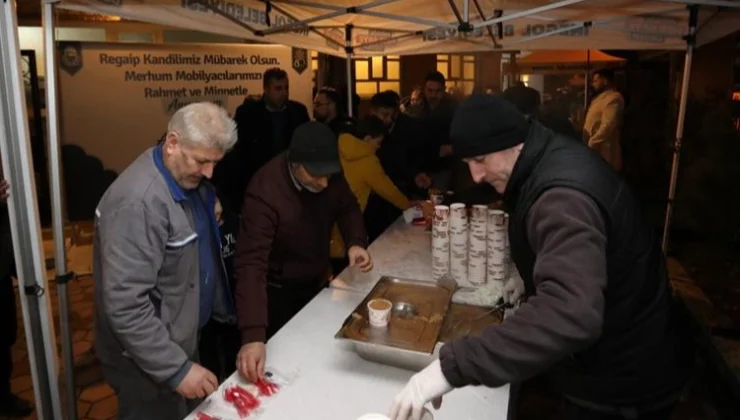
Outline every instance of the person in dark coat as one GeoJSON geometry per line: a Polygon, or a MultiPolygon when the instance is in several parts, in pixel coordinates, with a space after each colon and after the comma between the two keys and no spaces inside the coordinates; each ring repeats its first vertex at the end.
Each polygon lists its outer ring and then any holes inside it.
{"type": "Polygon", "coordinates": [[[434,186],[445,191],[449,184],[450,173],[454,170],[455,162],[449,135],[450,124],[455,110],[455,104],[451,96],[445,92],[445,78],[440,72],[434,71],[427,75],[423,89],[423,100],[409,113],[413,115],[418,115],[424,131],[424,145],[419,154],[423,162],[422,169],[434,179],[434,186]]]}
{"type": "Polygon", "coordinates": [[[253,174],[269,160],[286,150],[290,144],[293,132],[296,127],[310,120],[306,106],[298,102],[289,99],[289,82],[287,73],[278,67],[266,70],[263,77],[263,95],[258,99],[246,98],[241,106],[237,108],[234,118],[238,128],[238,140],[236,145],[219,164],[214,172],[213,183],[223,194],[223,199],[230,208],[241,209],[245,189],[253,174]]]}
{"type": "Polygon", "coordinates": [[[28,402],[11,393],[11,378],[13,365],[12,348],[17,339],[17,308],[12,277],[15,272],[15,260],[7,204],[7,199],[9,195],[7,181],[3,180],[0,183],[0,417],[21,418],[31,415],[34,407],[28,402]]]}
{"type": "MultiPolygon", "coordinates": [[[[400,112],[400,99],[396,93],[391,91],[386,91],[374,95],[371,100],[370,114],[383,121],[388,132],[376,154],[384,171],[398,188],[407,196],[420,196],[426,198],[426,190],[431,184],[431,178],[421,170],[423,164],[422,153],[424,137],[420,121],[410,116],[400,112]]],[[[364,214],[366,227],[370,241],[374,240],[387,229],[389,225],[401,216],[401,210],[376,194],[371,192],[364,214]]]]}
{"type": "Polygon", "coordinates": [[[693,341],[672,296],[665,261],[658,238],[625,181],[604,160],[581,143],[550,131],[535,120],[528,119],[504,99],[488,95],[474,95],[459,107],[452,124],[451,135],[456,155],[466,162],[475,181],[492,184],[501,195],[510,216],[508,229],[511,257],[523,281],[519,286],[528,298],[504,323],[488,327],[481,334],[447,342],[440,350],[440,358],[412,377],[405,389],[395,398],[390,415],[391,420],[419,419],[422,406],[431,401],[438,407],[441,396],[457,388],[475,384],[495,387],[517,383],[546,372],[564,398],[565,420],[609,420],[632,419],[668,420],[689,378],[693,356],[693,341]]]}
{"type": "Polygon", "coordinates": [[[521,113],[530,118],[535,118],[546,127],[557,133],[576,140],[581,139],[570,120],[562,112],[558,112],[551,106],[541,110],[541,98],[539,92],[535,89],[522,84],[518,84],[504,91],[503,97],[515,106],[521,113]]]}
{"type": "Polygon", "coordinates": [[[361,211],[356,198],[342,175],[337,140],[329,128],[317,122],[309,122],[297,128],[289,150],[275,157],[258,171],[249,184],[241,217],[234,265],[237,317],[243,345],[237,357],[237,367],[242,376],[251,381],[263,379],[266,356],[265,342],[318,294],[328,283],[331,232],[333,225],[337,224],[342,235],[350,264],[363,271],[372,269],[372,259],[366,250],[367,238],[361,211]]]}
{"type": "Polygon", "coordinates": [[[346,115],[346,104],[342,104],[342,97],[340,93],[333,88],[325,87],[319,90],[315,96],[313,104],[314,114],[314,119],[317,121],[327,125],[331,128],[337,138],[343,133],[352,131],[356,121],[346,115]]]}

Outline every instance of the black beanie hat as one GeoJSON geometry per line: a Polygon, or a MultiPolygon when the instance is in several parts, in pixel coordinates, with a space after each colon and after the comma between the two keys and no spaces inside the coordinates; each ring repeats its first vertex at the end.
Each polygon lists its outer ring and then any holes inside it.
{"type": "Polygon", "coordinates": [[[529,124],[525,116],[506,100],[498,96],[483,94],[474,94],[462,102],[458,107],[453,118],[450,131],[450,135],[455,155],[460,158],[469,158],[488,154],[504,150],[515,146],[525,141],[529,131],[529,124]]]}

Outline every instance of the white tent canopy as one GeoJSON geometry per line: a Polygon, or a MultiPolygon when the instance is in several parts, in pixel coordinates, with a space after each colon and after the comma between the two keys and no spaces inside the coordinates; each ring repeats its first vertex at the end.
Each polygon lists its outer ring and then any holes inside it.
{"type": "MultiPolygon", "coordinates": [[[[66,383],[67,419],[76,418],[76,400],[68,319],[66,282],[71,276],[66,271],[61,202],[59,136],[54,27],[54,7],[93,13],[113,15],[128,19],[313,50],[339,56],[422,54],[461,52],[571,49],[686,50],[681,97],[663,243],[666,248],[675,189],[686,108],[693,49],[730,34],[740,29],[740,1],[719,0],[375,0],[242,0],[35,0],[42,1],[47,82],[46,96],[53,218],[66,383]]],[[[49,311],[41,294],[47,286],[40,242],[38,211],[35,205],[35,190],[25,103],[21,81],[21,66],[14,1],[2,1],[0,5],[0,153],[13,192],[9,204],[13,240],[34,257],[19,259],[19,280],[25,285],[22,301],[27,337],[37,407],[40,419],[62,419],[54,336],[46,321],[49,311]]]]}
{"type": "MultiPolygon", "coordinates": [[[[352,27],[350,36],[353,56],[443,53],[500,50],[587,49],[660,50],[684,50],[687,44],[681,37],[687,33],[688,15],[683,1],[669,0],[638,1],[629,0],[306,0],[61,0],[59,7],[72,10],[119,16],[123,18],[213,33],[251,40],[293,46],[339,56],[346,56],[347,25],[352,27]]],[[[729,9],[718,13],[713,7],[700,11],[699,26],[709,23],[699,34],[697,42],[699,46],[734,32],[740,25],[740,14],[729,9]]],[[[728,2],[699,1],[694,2],[721,5],[728,2]]]]}

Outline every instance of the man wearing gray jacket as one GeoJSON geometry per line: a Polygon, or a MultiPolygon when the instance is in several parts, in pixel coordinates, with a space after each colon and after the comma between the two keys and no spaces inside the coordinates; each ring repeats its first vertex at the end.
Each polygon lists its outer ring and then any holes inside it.
{"type": "Polygon", "coordinates": [[[188,414],[187,401],[203,398],[217,389],[218,383],[215,375],[197,363],[198,331],[211,319],[227,319],[233,312],[233,300],[218,248],[218,230],[214,213],[214,193],[204,180],[211,177],[214,166],[236,142],[235,124],[223,109],[211,103],[195,103],[182,108],[172,116],[164,142],[141,154],[117,179],[105,193],[96,210],[96,227],[93,263],[96,312],[95,347],[105,378],[117,393],[119,405],[119,420],[180,420],[188,414]]]}

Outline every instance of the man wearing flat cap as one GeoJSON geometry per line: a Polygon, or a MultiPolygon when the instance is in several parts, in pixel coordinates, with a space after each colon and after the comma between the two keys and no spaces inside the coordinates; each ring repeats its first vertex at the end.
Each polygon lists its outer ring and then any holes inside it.
{"type": "Polygon", "coordinates": [[[419,419],[422,406],[430,401],[438,405],[443,394],[466,385],[502,386],[546,373],[564,397],[564,419],[635,419],[668,420],[686,382],[692,362],[692,344],[686,325],[682,325],[671,295],[664,257],[652,226],[647,222],[634,195],[626,183],[603,158],[580,143],[557,134],[533,120],[529,120],[502,98],[476,94],[460,105],[451,125],[451,137],[456,155],[467,163],[474,181],[490,183],[501,195],[510,215],[509,240],[512,258],[523,279],[527,300],[501,324],[487,328],[481,335],[466,337],[446,344],[440,349],[440,358],[414,377],[393,403],[391,420],[419,419]]]}
{"type": "Polygon", "coordinates": [[[246,190],[234,262],[235,296],[238,324],[242,338],[242,347],[237,358],[237,368],[244,377],[253,382],[263,377],[266,357],[264,343],[309,302],[327,283],[331,231],[334,224],[338,225],[346,248],[350,264],[364,271],[372,269],[372,261],[366,250],[367,236],[358,202],[342,175],[336,138],[331,129],[319,122],[308,122],[296,128],[288,151],[272,159],[255,174],[246,190]]]}

